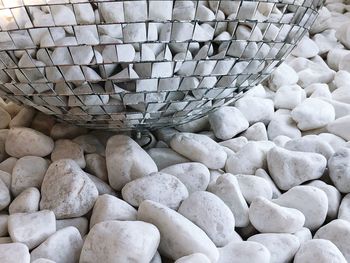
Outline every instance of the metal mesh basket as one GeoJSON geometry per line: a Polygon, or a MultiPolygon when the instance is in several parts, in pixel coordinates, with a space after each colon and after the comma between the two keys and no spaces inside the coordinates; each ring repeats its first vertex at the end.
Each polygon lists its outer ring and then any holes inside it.
{"type": "Polygon", "coordinates": [[[279,65],[312,25],[323,0],[302,0],[228,1],[150,0],[144,1],[32,0],[0,0],[0,96],[25,104],[65,121],[91,128],[102,128],[123,130],[138,129],[153,129],[181,124],[203,116],[215,108],[232,102],[251,87],[257,85],[279,65]]]}

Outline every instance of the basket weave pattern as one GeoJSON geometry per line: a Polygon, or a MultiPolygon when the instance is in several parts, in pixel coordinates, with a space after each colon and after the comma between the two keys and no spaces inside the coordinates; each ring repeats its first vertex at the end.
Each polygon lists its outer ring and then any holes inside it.
{"type": "Polygon", "coordinates": [[[231,103],[251,87],[260,83],[281,63],[311,26],[315,19],[323,0],[241,1],[212,1],[209,7],[213,15],[209,20],[203,20],[201,1],[161,1],[155,0],[135,1],[0,0],[0,96],[25,104],[65,121],[91,128],[102,128],[122,130],[139,129],[153,129],[181,124],[200,117],[219,106],[231,103]],[[91,10],[95,16],[94,22],[84,20],[80,10],[91,10]],[[234,14],[225,14],[227,4],[233,4],[234,14]],[[66,19],[58,14],[63,9],[70,12],[66,19]],[[111,8],[118,17],[109,17],[107,8],[111,8]],[[40,22],[36,15],[39,11],[46,15],[40,22]],[[181,8],[187,8],[186,12],[181,13],[181,8]],[[88,58],[80,54],[88,54],[88,58]]]}

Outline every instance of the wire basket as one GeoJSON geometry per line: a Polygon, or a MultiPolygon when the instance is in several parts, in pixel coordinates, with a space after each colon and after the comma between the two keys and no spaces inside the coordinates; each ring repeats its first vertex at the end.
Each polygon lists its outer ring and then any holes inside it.
{"type": "Polygon", "coordinates": [[[129,130],[154,129],[182,124],[205,115],[217,107],[231,103],[251,87],[260,83],[282,62],[312,25],[323,0],[275,0],[258,1],[232,0],[202,1],[136,0],[132,1],[44,0],[0,0],[0,96],[25,104],[65,121],[90,128],[129,130]]]}

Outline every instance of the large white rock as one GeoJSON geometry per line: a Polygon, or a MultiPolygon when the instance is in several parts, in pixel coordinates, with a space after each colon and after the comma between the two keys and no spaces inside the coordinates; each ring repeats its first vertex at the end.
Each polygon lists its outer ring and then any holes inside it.
{"type": "Polygon", "coordinates": [[[307,135],[300,138],[294,139],[287,142],[283,147],[289,150],[304,152],[311,152],[318,153],[324,156],[327,160],[333,155],[334,151],[330,144],[325,141],[320,137],[316,135],[307,135]]]}
{"type": "Polygon", "coordinates": [[[95,203],[92,214],[90,220],[90,229],[96,224],[105,221],[115,220],[122,221],[135,221],[137,214],[137,210],[126,202],[112,195],[106,194],[99,196],[95,203]]]}
{"type": "Polygon", "coordinates": [[[324,222],[326,218],[328,209],[328,200],[327,196],[324,191],[318,188],[311,186],[306,186],[296,186],[284,193],[276,199],[273,200],[273,202],[284,207],[287,207],[296,209],[303,213],[305,217],[305,222],[304,226],[311,230],[315,230],[319,228],[324,222]]]}
{"type": "Polygon", "coordinates": [[[201,163],[191,162],[187,162],[189,163],[184,163],[172,165],[165,168],[159,172],[166,173],[172,175],[176,177],[187,187],[189,194],[193,193],[193,192],[206,190],[209,184],[210,178],[210,173],[207,167],[201,163]]]}
{"type": "Polygon", "coordinates": [[[7,153],[11,156],[19,158],[26,156],[34,156],[43,157],[49,155],[52,151],[54,147],[54,143],[51,138],[39,132],[29,128],[19,127],[11,128],[8,134],[5,145],[7,153]]]}
{"type": "Polygon", "coordinates": [[[46,258],[58,263],[59,262],[74,263],[78,261],[83,244],[83,241],[77,228],[70,226],[59,230],[49,237],[47,239],[31,252],[31,260],[35,260],[41,258],[46,258]]]}
{"type": "Polygon", "coordinates": [[[40,189],[43,179],[47,170],[49,166],[49,161],[41,157],[31,156],[26,156],[17,160],[13,168],[12,173],[11,188],[11,192],[16,196],[26,189],[30,187],[35,187],[40,189]]]}
{"type": "Polygon", "coordinates": [[[40,204],[40,209],[48,209],[53,211],[58,219],[77,217],[79,217],[85,214],[91,210],[98,196],[98,191],[95,185],[86,174],[73,160],[64,159],[55,162],[51,164],[46,173],[42,185],[41,190],[42,198],[40,204]]]}
{"type": "Polygon", "coordinates": [[[289,114],[275,114],[271,121],[270,122],[267,129],[269,139],[272,140],[279,136],[286,136],[290,138],[297,138],[301,137],[301,132],[298,128],[296,123],[293,119],[289,114]]]}
{"type": "Polygon", "coordinates": [[[207,136],[205,135],[190,133],[180,133],[174,135],[170,142],[170,147],[177,152],[193,161],[196,161],[204,164],[210,169],[219,169],[224,167],[227,158],[227,154],[221,147],[221,146],[207,136]]]}
{"type": "Polygon", "coordinates": [[[283,190],[287,190],[291,188],[309,180],[316,179],[320,178],[323,174],[325,170],[327,162],[326,158],[319,154],[315,153],[307,153],[303,152],[291,151],[284,149],[280,147],[275,147],[269,151],[267,155],[267,162],[269,171],[271,176],[278,187],[283,190]]]}
{"type": "Polygon", "coordinates": [[[291,109],[293,109],[298,105],[305,99],[306,99],[306,94],[304,90],[298,85],[292,85],[288,86],[283,86],[278,89],[275,94],[274,101],[275,108],[280,109],[280,108],[293,110],[291,109]]]}
{"type": "Polygon", "coordinates": [[[340,219],[346,220],[350,222],[350,194],[348,194],[344,196],[344,197],[341,201],[339,208],[338,217],[340,219]]]}
{"type": "Polygon", "coordinates": [[[349,134],[350,126],[350,116],[345,116],[340,118],[328,124],[327,129],[329,132],[339,136],[348,141],[350,141],[350,132],[349,134]]]}
{"type": "Polygon", "coordinates": [[[343,255],[340,251],[331,241],[323,239],[316,239],[312,240],[304,242],[306,243],[301,244],[300,248],[295,255],[294,262],[295,263],[313,262],[326,263],[332,262],[337,263],[345,263],[347,262],[343,255]]]}
{"type": "Polygon", "coordinates": [[[299,239],[292,234],[276,233],[266,233],[264,234],[260,234],[254,235],[248,238],[247,241],[253,241],[261,244],[266,247],[269,251],[271,255],[271,263],[290,262],[293,258],[295,254],[298,250],[300,245],[299,239]]]}
{"type": "Polygon", "coordinates": [[[85,168],[86,164],[84,154],[83,148],[78,144],[70,140],[64,139],[60,139],[56,141],[55,142],[55,146],[53,151],[51,154],[51,160],[54,162],[63,159],[70,159],[75,161],[81,168],[85,168]]]}
{"type": "Polygon", "coordinates": [[[43,242],[46,238],[55,233],[56,229],[56,222],[54,213],[52,211],[44,210],[39,212],[31,213],[19,213],[10,215],[8,219],[8,227],[11,238],[14,242],[18,242],[26,244],[29,249],[34,248],[43,242]]]}
{"type": "Polygon", "coordinates": [[[249,210],[249,218],[252,224],[259,232],[264,233],[293,233],[299,230],[303,227],[305,221],[305,217],[299,210],[292,208],[283,207],[276,204],[262,197],[256,197],[251,204],[249,210]]]}
{"type": "Polygon", "coordinates": [[[298,128],[304,131],[306,130],[310,130],[324,127],[328,124],[335,120],[335,112],[334,107],[330,104],[320,99],[316,98],[308,98],[296,107],[295,107],[291,113],[292,118],[297,122],[298,128]]]}
{"type": "Polygon", "coordinates": [[[178,210],[178,212],[190,220],[204,231],[214,243],[216,246],[221,247],[226,245],[233,239],[234,233],[235,221],[234,216],[230,209],[220,198],[213,194],[209,192],[203,191],[197,191],[189,196],[189,197],[182,202],[178,210]]]}
{"type": "Polygon", "coordinates": [[[100,179],[106,182],[108,181],[108,176],[106,162],[106,158],[96,153],[92,153],[90,154],[85,155],[86,167],[86,171],[94,175],[100,179]]]}
{"type": "Polygon", "coordinates": [[[267,131],[266,128],[265,124],[261,122],[257,122],[251,126],[244,132],[241,135],[248,139],[246,140],[253,141],[267,141],[268,139],[267,131]]]}
{"type": "Polygon", "coordinates": [[[281,87],[288,85],[293,85],[297,83],[299,78],[297,72],[291,67],[286,63],[283,63],[272,73],[269,79],[269,86],[272,90],[276,91],[281,87]]]}
{"type": "Polygon", "coordinates": [[[8,244],[0,244],[0,262],[7,263],[20,263],[18,262],[25,263],[29,263],[30,261],[30,256],[29,251],[27,246],[21,243],[10,243],[8,244]]]}
{"type": "Polygon", "coordinates": [[[106,159],[108,174],[109,183],[114,189],[119,191],[123,188],[125,184],[135,179],[146,176],[151,173],[159,171],[156,165],[150,156],[134,141],[130,137],[123,135],[116,135],[108,139],[106,150],[106,159]]]}
{"type": "Polygon", "coordinates": [[[176,260],[184,256],[196,253],[202,253],[208,257],[213,262],[217,262],[219,257],[219,252],[215,245],[205,233],[205,232],[183,216],[175,211],[161,204],[151,201],[144,201],[140,206],[138,212],[138,219],[155,225],[159,230],[161,237],[159,248],[161,254],[174,260],[176,260]]]}
{"type": "Polygon", "coordinates": [[[337,247],[341,252],[347,261],[349,261],[350,259],[350,242],[349,238],[350,232],[350,222],[340,219],[336,219],[318,229],[314,236],[314,239],[325,239],[330,241],[336,245],[337,247]]]}
{"type": "Polygon", "coordinates": [[[237,178],[231,174],[223,174],[217,178],[216,182],[211,185],[208,190],[216,195],[221,198],[224,202],[231,210],[234,215],[235,221],[235,225],[238,227],[246,227],[249,223],[249,209],[239,186],[237,178]]]}
{"type": "Polygon", "coordinates": [[[222,248],[219,248],[220,257],[218,263],[231,263],[234,258],[237,262],[244,263],[269,263],[271,259],[271,255],[269,251],[266,247],[259,243],[251,241],[243,241],[239,242],[235,241],[230,243],[226,246],[222,248]]]}
{"type": "Polygon", "coordinates": [[[224,106],[209,115],[209,121],[212,128],[216,137],[223,140],[227,140],[232,138],[249,127],[249,123],[244,116],[237,108],[229,106],[224,106]]]}
{"type": "Polygon", "coordinates": [[[327,218],[329,219],[333,219],[337,217],[338,211],[340,204],[341,199],[341,195],[337,188],[320,180],[314,180],[307,184],[308,185],[319,188],[325,192],[327,196],[328,202],[327,218]]]}
{"type": "Polygon", "coordinates": [[[157,172],[145,177],[136,179],[128,183],[123,187],[122,192],[123,199],[130,204],[137,207],[145,200],[151,200],[162,204],[173,209],[177,209],[183,200],[188,197],[188,191],[186,187],[177,177],[161,172],[157,172]]]}
{"type": "Polygon", "coordinates": [[[329,160],[328,165],[329,175],[336,188],[341,192],[344,193],[349,193],[350,191],[350,148],[346,147],[342,147],[344,148],[341,148],[336,152],[334,154],[329,160]]]}
{"type": "Polygon", "coordinates": [[[236,102],[235,105],[242,113],[249,122],[251,124],[253,124],[257,122],[263,122],[264,124],[268,124],[272,118],[273,117],[274,109],[274,105],[272,100],[263,98],[255,97],[243,97],[236,102]]]}
{"type": "Polygon", "coordinates": [[[243,195],[247,203],[251,203],[256,197],[261,196],[271,200],[272,196],[272,188],[269,182],[266,180],[260,177],[253,175],[243,175],[239,174],[241,175],[234,175],[236,178],[243,195]]]}
{"type": "Polygon", "coordinates": [[[30,187],[25,190],[12,201],[9,207],[9,214],[20,213],[26,213],[35,212],[39,210],[40,193],[38,189],[33,187],[30,187]]]}
{"type": "Polygon", "coordinates": [[[101,262],[110,263],[118,261],[123,262],[131,261],[138,262],[150,262],[157,250],[160,239],[160,234],[157,228],[153,225],[148,223],[137,221],[107,221],[96,224],[90,231],[85,240],[80,257],[80,263],[90,263],[101,262]]]}

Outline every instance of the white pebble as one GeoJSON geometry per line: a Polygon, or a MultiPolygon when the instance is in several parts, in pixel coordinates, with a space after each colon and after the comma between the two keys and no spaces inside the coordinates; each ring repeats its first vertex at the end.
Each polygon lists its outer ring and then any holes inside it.
{"type": "Polygon", "coordinates": [[[296,209],[303,213],[305,217],[305,222],[304,226],[311,230],[315,230],[319,228],[324,222],[326,218],[328,209],[328,200],[327,196],[324,191],[318,188],[311,186],[306,186],[296,186],[284,193],[276,199],[272,201],[277,204],[282,206],[296,209]]]}
{"type": "Polygon", "coordinates": [[[66,219],[56,220],[56,229],[57,231],[61,229],[63,229],[70,226],[74,227],[78,229],[82,237],[83,237],[87,234],[88,230],[88,220],[84,217],[77,217],[79,218],[66,219]]]}
{"type": "Polygon", "coordinates": [[[331,241],[323,239],[313,239],[315,240],[310,240],[301,245],[297,253],[295,254],[294,263],[313,262],[313,261],[321,263],[326,263],[330,262],[339,263],[345,263],[347,262],[343,255],[340,251],[331,241]]]}
{"type": "Polygon", "coordinates": [[[237,108],[228,106],[224,106],[209,115],[209,121],[212,128],[216,137],[223,140],[227,140],[232,138],[249,127],[249,123],[248,122],[243,115],[237,108]]]}
{"type": "Polygon", "coordinates": [[[44,258],[49,259],[55,262],[59,262],[74,263],[78,261],[83,243],[83,241],[78,230],[74,227],[70,226],[59,230],[49,237],[47,239],[31,252],[31,261],[40,258],[44,258]]]}
{"type": "Polygon", "coordinates": [[[249,122],[251,124],[253,124],[257,122],[263,122],[264,124],[268,124],[272,118],[273,117],[274,109],[273,101],[272,101],[268,99],[255,97],[245,97],[243,98],[238,100],[235,104],[235,105],[243,114],[249,122]]]}
{"type": "Polygon", "coordinates": [[[216,246],[221,247],[226,245],[233,239],[234,233],[235,221],[234,216],[230,209],[220,198],[213,194],[205,191],[197,191],[189,196],[189,197],[182,202],[178,210],[178,212],[190,220],[204,231],[208,236],[212,240],[216,246]]]}
{"type": "Polygon", "coordinates": [[[138,219],[147,222],[154,224],[159,230],[161,237],[159,246],[159,250],[161,254],[171,259],[176,260],[184,256],[196,253],[202,253],[208,257],[212,262],[217,262],[219,258],[219,252],[215,245],[205,233],[205,232],[180,214],[173,210],[155,202],[149,201],[144,201],[140,206],[138,212],[138,219]]]}
{"type": "Polygon", "coordinates": [[[137,207],[145,200],[150,200],[159,203],[168,207],[176,210],[179,206],[182,201],[188,197],[188,191],[185,185],[176,177],[162,172],[153,173],[145,177],[136,179],[128,183],[123,187],[122,192],[123,199],[130,204],[137,207]]]}
{"type": "Polygon", "coordinates": [[[8,227],[11,238],[14,242],[19,242],[23,243],[27,245],[29,249],[33,249],[44,241],[48,237],[53,234],[56,230],[56,222],[54,213],[52,211],[44,210],[39,212],[29,213],[19,213],[10,215],[8,219],[8,227]]]}
{"type": "Polygon", "coordinates": [[[267,129],[269,139],[272,140],[278,137],[279,136],[286,136],[291,139],[293,138],[297,138],[301,137],[301,132],[298,128],[296,123],[289,114],[275,114],[271,121],[270,122],[267,129]]]}
{"type": "Polygon", "coordinates": [[[152,159],[137,143],[127,136],[121,135],[117,135],[110,138],[107,143],[106,150],[106,161],[107,165],[108,175],[109,182],[112,188],[116,190],[121,190],[125,184],[135,179],[146,176],[153,172],[157,172],[158,170],[156,165],[152,159]]]}
{"type": "Polygon", "coordinates": [[[197,191],[203,191],[207,189],[209,183],[210,177],[210,173],[207,167],[200,163],[188,162],[189,163],[184,163],[172,165],[165,168],[160,171],[160,172],[172,175],[176,177],[187,187],[189,194],[193,193],[197,191]]]}
{"type": "Polygon", "coordinates": [[[328,124],[327,129],[329,132],[341,137],[347,141],[350,141],[350,132],[349,134],[350,127],[350,116],[344,116],[328,124]]]}
{"type": "Polygon", "coordinates": [[[30,256],[29,251],[27,246],[21,243],[11,243],[7,244],[0,244],[0,261],[6,263],[19,263],[17,262],[26,263],[30,263],[30,256]]]}
{"type": "Polygon", "coordinates": [[[288,64],[287,63],[283,63],[270,75],[269,82],[269,86],[272,90],[277,91],[280,87],[293,85],[297,83],[298,81],[298,75],[292,67],[288,66],[288,64]]]}
{"type": "Polygon", "coordinates": [[[325,170],[327,162],[326,158],[319,154],[315,153],[308,153],[292,151],[287,150],[280,147],[275,147],[269,151],[267,155],[267,161],[270,174],[276,184],[279,188],[283,190],[287,190],[293,187],[309,180],[316,179],[320,178],[323,174],[325,170]]]}
{"type": "Polygon", "coordinates": [[[341,148],[329,159],[328,164],[329,175],[336,188],[342,193],[350,193],[350,148],[344,147],[342,148],[341,148]]]}
{"type": "Polygon", "coordinates": [[[267,131],[266,128],[265,124],[261,122],[257,122],[251,126],[244,132],[241,135],[248,139],[246,140],[253,141],[267,141],[268,139],[267,131]]]}
{"type": "Polygon", "coordinates": [[[293,56],[298,57],[311,58],[319,54],[319,49],[315,42],[308,37],[306,36],[304,36],[298,44],[293,50],[291,53],[293,56]]]}
{"type": "Polygon", "coordinates": [[[305,91],[298,85],[294,84],[296,85],[281,86],[276,92],[274,99],[275,108],[280,109],[280,108],[289,109],[293,109],[303,101],[306,97],[305,91]]]}
{"type": "Polygon", "coordinates": [[[12,201],[9,207],[9,214],[20,213],[29,213],[38,211],[39,207],[40,195],[40,193],[38,189],[33,187],[30,187],[25,190],[12,201]]]}
{"type": "Polygon", "coordinates": [[[41,189],[42,198],[40,204],[40,209],[48,209],[53,211],[58,219],[77,217],[79,217],[91,210],[98,196],[98,191],[96,187],[86,174],[73,160],[64,159],[55,162],[50,165],[45,175],[41,189]]]}
{"type": "Polygon", "coordinates": [[[65,139],[61,139],[56,141],[55,142],[55,146],[53,151],[51,154],[51,159],[53,162],[64,159],[70,159],[75,161],[81,168],[85,168],[86,164],[82,147],[78,144],[70,140],[65,139]]]}
{"type": "Polygon", "coordinates": [[[249,210],[249,218],[252,224],[259,232],[264,233],[293,233],[299,230],[303,227],[305,221],[305,217],[300,211],[296,209],[283,207],[276,204],[262,197],[257,197],[251,204],[249,210]]]}
{"type": "Polygon", "coordinates": [[[169,148],[152,148],[148,150],[148,153],[156,164],[159,170],[161,170],[167,167],[178,164],[190,162],[190,160],[179,154],[173,150],[169,148]]]}
{"type": "Polygon", "coordinates": [[[18,127],[10,129],[9,133],[7,137],[5,146],[6,148],[6,152],[10,155],[18,158],[26,156],[34,156],[43,157],[48,155],[52,152],[54,145],[53,140],[49,137],[39,132],[29,128],[18,127]]]}
{"type": "Polygon", "coordinates": [[[205,165],[210,169],[219,169],[224,167],[227,158],[227,154],[221,147],[221,146],[207,136],[205,135],[190,133],[181,133],[174,135],[170,142],[170,146],[177,152],[193,161],[201,162],[205,165]]]}
{"type": "Polygon", "coordinates": [[[350,232],[350,222],[340,219],[336,219],[318,229],[314,236],[314,239],[325,239],[331,241],[338,248],[348,262],[350,259],[350,242],[349,238],[350,232]]]}

